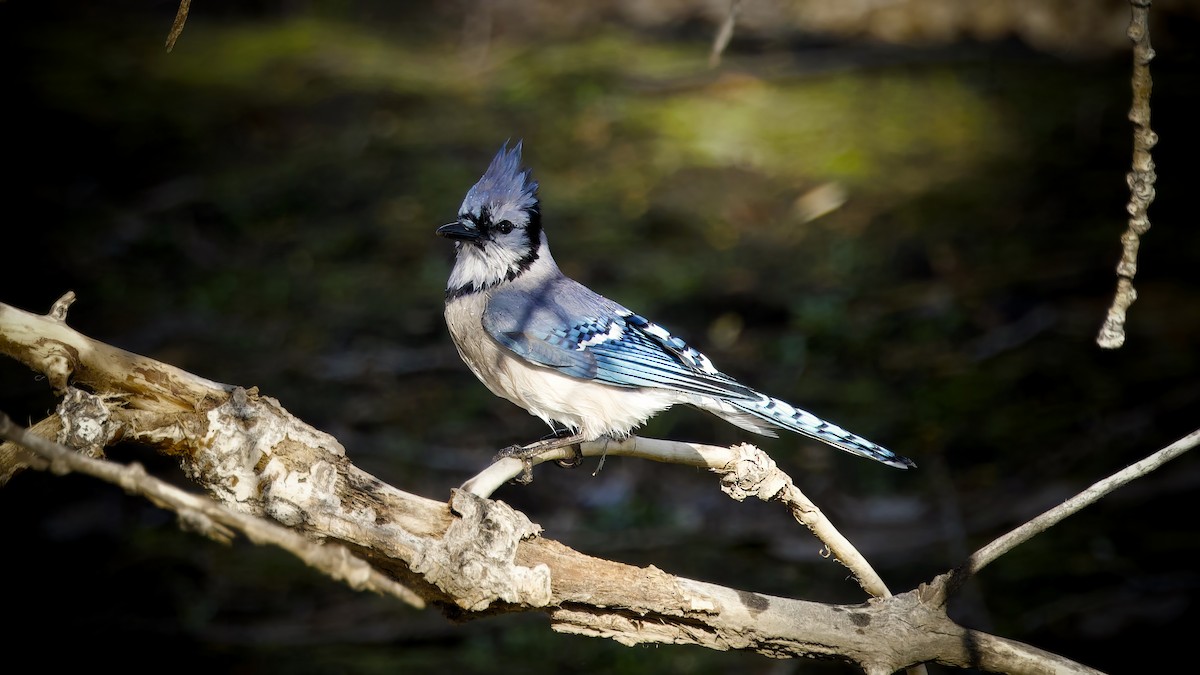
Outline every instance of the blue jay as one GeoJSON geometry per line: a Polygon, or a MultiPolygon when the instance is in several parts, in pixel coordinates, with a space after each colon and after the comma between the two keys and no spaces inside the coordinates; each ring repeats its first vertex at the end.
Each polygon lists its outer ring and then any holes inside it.
{"type": "Polygon", "coordinates": [[[621,438],[658,413],[676,404],[691,404],[751,432],[774,437],[776,429],[786,429],[897,468],[915,467],[915,462],[778,399],[757,392],[716,369],[707,357],[658,325],[562,274],[552,257],[542,225],[536,183],[521,165],[521,142],[511,149],[503,145],[480,180],[466,194],[455,221],[437,228],[437,234],[455,241],[456,258],[445,293],[445,320],[461,358],[491,392],[514,403],[551,425],[562,424],[571,435],[525,446],[525,459],[552,447],[563,447],[604,437],[621,438]]]}

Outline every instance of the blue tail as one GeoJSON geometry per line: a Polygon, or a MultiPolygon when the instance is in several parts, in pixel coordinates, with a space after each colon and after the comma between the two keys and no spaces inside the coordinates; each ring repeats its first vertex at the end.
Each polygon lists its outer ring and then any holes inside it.
{"type": "MultiPolygon", "coordinates": [[[[850,453],[902,469],[916,468],[915,462],[803,410],[795,407],[781,400],[760,394],[760,400],[725,400],[729,405],[753,417],[768,423],[766,430],[769,436],[770,427],[782,428],[809,437],[850,453]]],[[[743,418],[739,425],[763,433],[764,429],[754,429],[756,425],[743,418]]]]}

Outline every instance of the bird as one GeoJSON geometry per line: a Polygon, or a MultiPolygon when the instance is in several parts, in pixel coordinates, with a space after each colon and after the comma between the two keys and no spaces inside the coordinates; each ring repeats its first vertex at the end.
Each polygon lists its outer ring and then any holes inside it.
{"type": "Polygon", "coordinates": [[[794,432],[855,455],[901,469],[914,468],[915,462],[789,403],[757,391],[718,370],[709,358],[663,327],[564,275],[552,257],[542,219],[537,183],[522,162],[522,141],[509,148],[506,140],[480,179],[467,191],[454,221],[436,228],[436,234],[454,241],[455,259],[445,290],[445,321],[459,355],[476,377],[494,394],[517,405],[549,424],[555,434],[534,444],[510,447],[501,453],[522,458],[528,470],[530,457],[546,450],[604,438],[622,439],[655,415],[679,403],[705,410],[747,431],[774,438],[779,430],[794,432]]]}

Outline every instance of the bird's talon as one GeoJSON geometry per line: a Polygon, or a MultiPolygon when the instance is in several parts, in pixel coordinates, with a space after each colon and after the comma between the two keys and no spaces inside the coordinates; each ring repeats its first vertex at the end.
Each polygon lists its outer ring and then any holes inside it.
{"type": "Polygon", "coordinates": [[[532,461],[528,458],[523,458],[522,461],[523,468],[520,475],[513,479],[513,482],[522,485],[529,485],[533,480],[533,466],[532,461]]]}
{"type": "Polygon", "coordinates": [[[495,462],[511,457],[524,460],[528,463],[528,458],[523,456],[526,449],[525,446],[517,445],[515,444],[502,449],[495,454],[492,461],[495,462]]]}
{"type": "Polygon", "coordinates": [[[563,459],[557,460],[557,464],[561,467],[566,468],[572,468],[577,467],[582,464],[584,458],[580,444],[574,444],[568,447],[572,450],[572,457],[569,459],[563,459]]]}
{"type": "Polygon", "coordinates": [[[511,445],[500,450],[493,458],[493,463],[508,458],[513,458],[521,461],[523,467],[521,473],[511,481],[518,484],[527,485],[533,481],[533,463],[532,458],[538,454],[536,450],[526,446],[516,445],[511,445]]]}

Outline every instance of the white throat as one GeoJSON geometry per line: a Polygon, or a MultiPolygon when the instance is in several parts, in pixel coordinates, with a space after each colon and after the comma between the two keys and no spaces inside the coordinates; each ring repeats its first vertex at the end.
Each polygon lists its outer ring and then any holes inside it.
{"type": "Polygon", "coordinates": [[[554,266],[544,234],[535,253],[525,250],[516,250],[491,244],[481,247],[468,242],[456,242],[456,259],[447,283],[447,293],[477,292],[513,280],[531,270],[536,270],[546,265],[554,266]]]}

